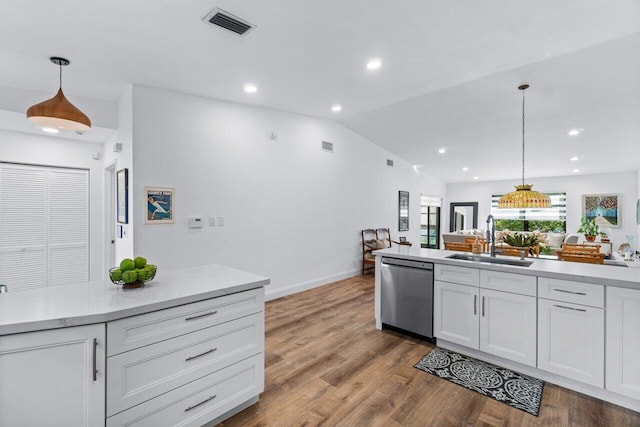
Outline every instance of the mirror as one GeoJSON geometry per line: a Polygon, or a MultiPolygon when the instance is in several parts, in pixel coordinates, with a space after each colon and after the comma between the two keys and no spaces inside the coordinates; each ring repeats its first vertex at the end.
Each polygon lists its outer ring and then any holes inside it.
{"type": "Polygon", "coordinates": [[[450,214],[449,218],[450,222],[450,232],[474,229],[477,229],[478,202],[452,202],[450,205],[450,214]]]}

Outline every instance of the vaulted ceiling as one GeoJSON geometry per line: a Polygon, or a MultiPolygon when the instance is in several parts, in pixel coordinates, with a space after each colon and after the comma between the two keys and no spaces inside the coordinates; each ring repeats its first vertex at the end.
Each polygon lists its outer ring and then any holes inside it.
{"type": "MultiPolygon", "coordinates": [[[[522,101],[519,84],[530,83],[526,96],[527,177],[570,175],[575,168],[586,174],[638,169],[640,150],[640,3],[636,0],[530,0],[458,1],[308,0],[192,0],[184,2],[161,0],[29,0],[5,0],[0,18],[0,85],[5,91],[56,91],[58,72],[47,60],[51,55],[67,57],[73,63],[64,70],[63,88],[68,97],[115,104],[128,84],[138,84],[336,120],[426,172],[448,182],[517,178],[521,175],[522,101]],[[249,34],[241,37],[201,21],[215,6],[257,25],[249,34]],[[379,70],[366,70],[365,63],[374,56],[383,62],[379,70]],[[259,88],[255,94],[244,93],[243,84],[251,82],[259,88]],[[337,114],[329,108],[337,103],[343,107],[337,114]],[[568,136],[570,129],[582,129],[578,136],[568,136]]],[[[12,103],[14,110],[28,106],[31,99],[12,103]]]]}

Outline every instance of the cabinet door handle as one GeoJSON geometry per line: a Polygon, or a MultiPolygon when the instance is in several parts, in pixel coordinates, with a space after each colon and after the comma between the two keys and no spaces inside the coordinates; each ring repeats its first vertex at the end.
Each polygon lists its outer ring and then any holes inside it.
{"type": "Polygon", "coordinates": [[[217,314],[217,310],[215,310],[213,311],[199,315],[189,317],[185,318],[185,321],[189,321],[192,320],[209,316],[217,314]]]}
{"type": "Polygon", "coordinates": [[[566,293],[577,295],[586,296],[587,294],[583,292],[578,292],[567,290],[555,288],[552,290],[554,291],[566,293]]]}
{"type": "Polygon", "coordinates": [[[564,309],[568,309],[576,311],[584,312],[588,311],[586,309],[582,309],[570,307],[559,305],[555,305],[554,303],[554,307],[562,308],[564,309]]]}
{"type": "Polygon", "coordinates": [[[218,349],[217,348],[213,348],[200,354],[186,358],[185,361],[189,361],[206,355],[214,352],[218,349]]]}
{"type": "Polygon", "coordinates": [[[97,344],[98,346],[97,338],[93,338],[93,358],[92,363],[93,377],[93,381],[96,381],[97,379],[97,344]]]}
{"type": "Polygon", "coordinates": [[[485,298],[483,295],[482,300],[482,317],[485,317],[485,298]]]}
{"type": "Polygon", "coordinates": [[[189,407],[185,409],[185,412],[187,412],[200,406],[216,398],[216,395],[214,395],[210,397],[201,402],[189,407]]]}
{"type": "Polygon", "coordinates": [[[477,295],[474,295],[474,315],[477,315],[477,295]]]}

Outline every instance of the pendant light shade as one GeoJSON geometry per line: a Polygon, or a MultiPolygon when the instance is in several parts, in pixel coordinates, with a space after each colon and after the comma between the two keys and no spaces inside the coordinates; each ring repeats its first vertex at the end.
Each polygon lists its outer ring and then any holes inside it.
{"type": "Polygon", "coordinates": [[[63,58],[53,57],[49,60],[60,67],[60,87],[56,95],[52,98],[32,106],[27,110],[26,115],[29,121],[41,126],[81,132],[91,129],[91,122],[89,117],[67,100],[61,88],[62,84],[62,66],[68,65],[69,61],[63,58]]]}
{"type": "Polygon", "coordinates": [[[498,208],[511,209],[542,208],[547,208],[551,207],[551,203],[550,199],[546,194],[532,190],[532,185],[524,184],[525,158],[525,97],[524,92],[529,86],[527,83],[517,88],[523,92],[522,115],[522,185],[515,186],[516,191],[508,193],[501,197],[498,202],[498,208]]]}

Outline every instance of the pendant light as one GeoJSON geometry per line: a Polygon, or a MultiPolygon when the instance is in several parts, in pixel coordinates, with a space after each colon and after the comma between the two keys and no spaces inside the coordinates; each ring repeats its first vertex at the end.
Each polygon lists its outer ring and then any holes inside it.
{"type": "Polygon", "coordinates": [[[91,128],[91,123],[90,118],[68,101],[64,95],[62,89],[62,66],[67,66],[70,62],[66,59],[58,57],[51,57],[50,61],[60,67],[60,85],[57,94],[52,98],[32,106],[27,110],[26,115],[29,121],[41,126],[69,130],[79,132],[83,132],[91,128]]]}
{"type": "Polygon", "coordinates": [[[546,194],[532,190],[532,185],[524,183],[525,161],[525,91],[530,85],[524,84],[517,88],[522,91],[523,96],[522,107],[522,185],[515,186],[516,190],[502,196],[498,202],[498,208],[516,209],[535,208],[547,208],[551,206],[550,198],[546,194]]]}

